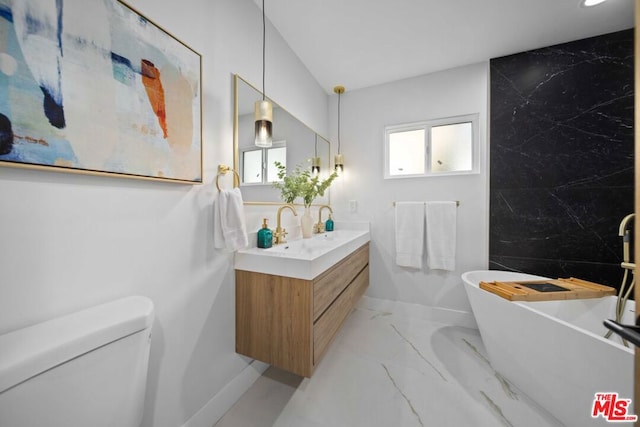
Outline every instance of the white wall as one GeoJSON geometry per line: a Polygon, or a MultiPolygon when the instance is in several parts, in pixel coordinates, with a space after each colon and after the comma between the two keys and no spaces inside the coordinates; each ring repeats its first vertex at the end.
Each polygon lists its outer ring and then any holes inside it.
{"type": "MultiPolygon", "coordinates": [[[[232,164],[232,73],[238,73],[255,84],[261,84],[261,12],[252,0],[184,0],[177,2],[159,2],[155,0],[128,0],[130,4],[153,21],[202,54],[203,122],[205,185],[195,186],[29,170],[0,167],[0,334],[123,296],[137,294],[149,296],[156,306],[144,426],[171,427],[181,426],[245,369],[250,361],[234,352],[234,286],[233,255],[214,250],[212,243],[212,201],[215,196],[215,171],[219,163],[232,164]]],[[[267,28],[267,94],[310,126],[325,134],[328,128],[328,97],[272,27],[267,28]]]]}
{"type": "MultiPolygon", "coordinates": [[[[487,267],[488,249],[487,107],[488,99],[488,64],[482,63],[350,92],[348,88],[341,98],[341,151],[345,157],[345,176],[332,186],[331,195],[336,220],[363,219],[371,222],[371,280],[368,296],[438,307],[469,311],[470,307],[461,284],[460,275],[467,270],[487,267]],[[383,180],[384,146],[384,126],[461,115],[470,113],[480,113],[481,173],[476,175],[401,179],[383,180]],[[394,201],[411,201],[458,200],[462,203],[457,211],[457,255],[455,272],[408,269],[395,266],[394,201]],[[348,207],[348,200],[357,200],[358,211],[350,214],[348,207]]],[[[337,151],[337,95],[332,95],[330,103],[332,153],[337,151]]]]}

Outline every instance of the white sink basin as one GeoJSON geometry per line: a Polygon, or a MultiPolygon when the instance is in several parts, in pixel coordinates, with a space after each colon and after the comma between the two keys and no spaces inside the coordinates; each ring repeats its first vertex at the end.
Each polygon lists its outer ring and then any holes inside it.
{"type": "Polygon", "coordinates": [[[311,280],[347,256],[370,240],[370,234],[368,229],[342,229],[315,235],[311,238],[292,240],[266,249],[250,248],[237,251],[235,257],[235,269],[296,278],[307,280],[311,280]]]}

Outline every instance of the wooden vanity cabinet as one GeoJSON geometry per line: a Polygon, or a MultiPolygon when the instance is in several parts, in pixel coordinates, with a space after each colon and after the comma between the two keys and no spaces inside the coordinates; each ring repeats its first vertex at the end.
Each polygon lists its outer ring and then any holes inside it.
{"type": "Polygon", "coordinates": [[[367,243],[312,280],[307,280],[240,270],[236,270],[236,352],[305,377],[310,377],[346,318],[369,284],[369,243],[367,243]]]}

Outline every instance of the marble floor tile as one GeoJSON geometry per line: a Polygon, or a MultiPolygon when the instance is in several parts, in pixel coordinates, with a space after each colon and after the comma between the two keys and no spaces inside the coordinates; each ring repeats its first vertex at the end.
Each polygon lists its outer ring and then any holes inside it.
{"type": "Polygon", "coordinates": [[[558,427],[562,425],[492,369],[477,330],[394,313],[357,307],[350,315],[310,380],[272,368],[267,370],[215,426],[220,427],[388,427],[461,426],[484,427],[558,427]]]}

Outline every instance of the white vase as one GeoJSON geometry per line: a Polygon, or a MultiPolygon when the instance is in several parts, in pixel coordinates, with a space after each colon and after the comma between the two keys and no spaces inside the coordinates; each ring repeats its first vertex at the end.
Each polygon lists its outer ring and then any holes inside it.
{"type": "Polygon", "coordinates": [[[301,222],[302,238],[309,238],[312,236],[313,226],[313,219],[311,215],[311,211],[310,207],[305,207],[305,211],[301,218],[301,222]]]}

